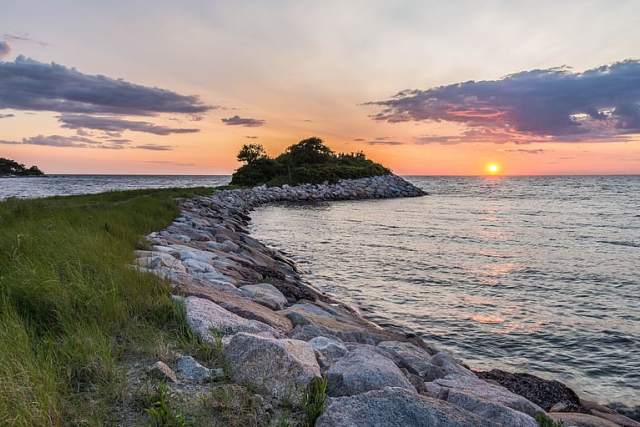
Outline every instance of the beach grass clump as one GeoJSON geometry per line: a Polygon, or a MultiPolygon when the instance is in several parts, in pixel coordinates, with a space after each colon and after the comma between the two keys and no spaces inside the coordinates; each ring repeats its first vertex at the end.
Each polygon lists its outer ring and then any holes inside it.
{"type": "Polygon", "coordinates": [[[11,199],[0,203],[0,425],[32,426],[61,425],[99,425],[112,423],[111,414],[122,398],[123,376],[119,365],[127,356],[153,351],[158,342],[174,341],[178,346],[187,341],[184,310],[170,298],[170,285],[154,275],[140,272],[133,268],[134,252],[149,232],[166,227],[179,213],[176,198],[212,193],[210,188],[143,190],[28,200],[11,199]]]}
{"type": "Polygon", "coordinates": [[[303,397],[303,406],[306,418],[307,425],[311,426],[315,425],[315,420],[322,414],[327,396],[328,381],[326,377],[317,377],[312,379],[308,385],[303,397]]]}
{"type": "Polygon", "coordinates": [[[242,146],[237,158],[245,164],[233,174],[231,184],[239,186],[253,186],[265,184],[270,186],[295,185],[311,183],[316,184],[327,182],[333,183],[343,179],[354,179],[389,174],[390,170],[383,166],[368,159],[362,152],[354,153],[335,153],[318,138],[313,137],[303,140],[296,144],[290,146],[281,154],[274,158],[268,157],[263,147],[258,144],[250,144],[242,146]]]}
{"type": "Polygon", "coordinates": [[[565,424],[561,421],[555,421],[545,414],[543,413],[538,413],[535,417],[536,422],[538,423],[539,427],[565,427],[565,424]]]}
{"type": "Polygon", "coordinates": [[[185,416],[181,411],[172,407],[170,403],[169,388],[165,382],[161,382],[156,386],[153,394],[150,398],[150,404],[145,410],[149,417],[149,425],[152,427],[183,427],[187,425],[185,416]]]}

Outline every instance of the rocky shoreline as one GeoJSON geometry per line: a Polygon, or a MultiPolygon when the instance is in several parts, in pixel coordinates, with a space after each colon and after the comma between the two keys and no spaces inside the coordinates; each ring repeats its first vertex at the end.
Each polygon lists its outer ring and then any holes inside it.
{"type": "MultiPolygon", "coordinates": [[[[357,310],[318,290],[304,280],[293,262],[250,236],[247,228],[252,208],[267,203],[344,200],[423,196],[425,192],[393,174],[330,184],[274,187],[219,191],[210,196],[181,201],[181,214],[170,226],[147,237],[150,247],[136,252],[138,268],[165,277],[175,286],[175,296],[184,302],[189,327],[204,340],[219,347],[224,356],[226,374],[231,382],[254,392],[261,414],[261,425],[275,425],[283,408],[290,408],[294,425],[305,425],[304,407],[309,404],[309,388],[323,377],[328,396],[315,426],[538,426],[534,417],[545,414],[567,426],[619,426],[640,427],[638,423],[603,406],[581,400],[575,393],[560,383],[526,375],[495,371],[476,373],[448,353],[440,351],[410,332],[382,328],[362,317],[357,310]]],[[[189,356],[183,356],[174,363],[179,375],[163,362],[154,365],[153,371],[175,383],[201,381],[204,377],[212,381],[224,375],[219,371],[207,368],[189,356]]]]}

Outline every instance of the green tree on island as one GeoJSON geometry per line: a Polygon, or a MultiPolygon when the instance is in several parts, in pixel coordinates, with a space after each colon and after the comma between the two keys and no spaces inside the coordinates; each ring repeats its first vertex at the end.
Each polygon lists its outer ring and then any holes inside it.
{"type": "Polygon", "coordinates": [[[9,159],[4,158],[0,158],[0,176],[40,176],[45,174],[36,166],[32,166],[28,168],[24,165],[9,159]]]}
{"type": "Polygon", "coordinates": [[[336,182],[341,179],[353,179],[388,174],[390,170],[381,165],[370,160],[362,152],[354,153],[334,153],[320,138],[312,137],[301,141],[288,147],[283,153],[274,158],[268,157],[263,147],[258,144],[251,144],[243,146],[237,156],[238,160],[246,163],[233,174],[231,184],[243,186],[267,185],[274,186],[286,184],[295,185],[306,183],[336,182]]]}
{"type": "Polygon", "coordinates": [[[267,157],[264,149],[262,145],[258,144],[244,144],[237,156],[238,160],[246,163],[247,164],[251,164],[260,159],[267,157]]]}

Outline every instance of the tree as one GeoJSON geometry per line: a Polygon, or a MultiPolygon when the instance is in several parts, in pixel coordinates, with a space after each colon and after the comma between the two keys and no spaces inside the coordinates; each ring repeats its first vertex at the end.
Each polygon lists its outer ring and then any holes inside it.
{"type": "Polygon", "coordinates": [[[43,175],[43,173],[40,169],[35,166],[28,168],[24,165],[9,159],[4,158],[0,158],[0,176],[10,175],[23,176],[31,175],[36,176],[43,175]]]}
{"type": "Polygon", "coordinates": [[[324,144],[321,138],[313,137],[300,141],[300,142],[289,147],[284,155],[287,159],[287,163],[294,165],[305,164],[314,164],[323,163],[332,160],[335,156],[332,150],[324,144]]]}
{"type": "Polygon", "coordinates": [[[238,160],[246,163],[247,164],[251,164],[255,163],[258,159],[262,159],[267,157],[264,149],[262,145],[258,144],[246,144],[242,146],[242,147],[237,156],[238,160]]]}

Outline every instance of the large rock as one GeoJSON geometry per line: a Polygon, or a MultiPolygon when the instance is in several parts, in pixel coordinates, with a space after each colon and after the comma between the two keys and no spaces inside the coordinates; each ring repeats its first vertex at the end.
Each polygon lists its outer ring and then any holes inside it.
{"type": "Polygon", "coordinates": [[[445,375],[454,375],[467,376],[471,377],[476,378],[476,375],[471,371],[465,367],[448,353],[446,352],[439,352],[433,356],[430,361],[432,364],[437,366],[441,368],[445,375]]]}
{"type": "Polygon", "coordinates": [[[265,323],[278,330],[286,333],[292,329],[291,322],[284,316],[255,302],[247,297],[241,295],[237,289],[230,290],[220,287],[213,287],[196,279],[191,278],[181,275],[178,279],[180,284],[179,289],[184,295],[193,296],[209,300],[217,304],[223,308],[243,318],[255,320],[265,323]]]}
{"type": "Polygon", "coordinates": [[[136,258],[136,263],[141,266],[153,270],[162,270],[184,272],[186,271],[186,269],[179,259],[177,259],[169,254],[161,251],[135,251],[136,258]]]}
{"type": "Polygon", "coordinates": [[[211,369],[202,365],[190,356],[180,356],[176,362],[176,371],[184,378],[190,381],[197,382],[207,382],[221,377],[225,374],[222,369],[211,369]]]}
{"type": "Polygon", "coordinates": [[[362,394],[347,397],[329,398],[322,414],[316,421],[315,427],[499,427],[493,421],[481,418],[446,402],[417,394],[404,388],[388,387],[383,389],[370,391],[362,394]]]}
{"type": "Polygon", "coordinates": [[[504,387],[512,392],[522,396],[541,407],[547,412],[556,404],[563,404],[566,409],[575,410],[580,408],[580,400],[577,394],[571,389],[558,381],[545,380],[530,374],[522,373],[512,373],[496,369],[484,372],[476,372],[477,376],[486,380],[494,382],[504,387]]]}
{"type": "Polygon", "coordinates": [[[432,381],[438,378],[443,378],[447,374],[443,368],[431,362],[431,356],[428,351],[409,342],[385,341],[378,344],[378,347],[388,353],[397,365],[402,368],[406,369],[411,373],[419,376],[424,381],[432,381]]]}
{"type": "Polygon", "coordinates": [[[539,427],[534,418],[526,414],[507,407],[476,396],[453,390],[448,391],[446,401],[486,419],[490,419],[506,427],[539,427]]]}
{"type": "MultiPolygon", "coordinates": [[[[580,402],[582,410],[597,417],[604,418],[617,424],[623,427],[640,427],[640,422],[634,420],[608,407],[599,404],[595,402],[584,399],[581,399],[580,402]]],[[[569,411],[555,411],[558,412],[571,412],[569,411]]],[[[624,410],[629,408],[620,408],[624,410]]]]}
{"type": "Polygon", "coordinates": [[[239,332],[260,333],[264,333],[274,336],[278,335],[278,331],[268,325],[258,321],[245,319],[228,311],[216,304],[206,299],[190,296],[185,299],[185,305],[187,321],[191,329],[204,339],[210,342],[214,342],[216,331],[222,335],[231,335],[239,332]]]}
{"type": "Polygon", "coordinates": [[[348,353],[347,347],[341,342],[337,340],[321,336],[318,336],[308,341],[315,351],[316,355],[321,367],[326,368],[333,364],[348,353]]]}
{"type": "Polygon", "coordinates": [[[328,386],[328,393],[332,396],[347,396],[383,388],[387,386],[404,388],[411,391],[415,391],[415,389],[402,372],[390,359],[367,347],[363,346],[354,349],[331,366],[327,372],[328,386]]]}
{"type": "Polygon", "coordinates": [[[538,413],[543,412],[542,408],[523,397],[513,393],[501,386],[487,382],[476,377],[461,375],[449,375],[442,379],[438,379],[430,383],[426,383],[427,389],[432,396],[437,392],[439,397],[446,400],[448,395],[452,391],[461,393],[511,408],[533,417],[538,413]]]}
{"type": "Polygon", "coordinates": [[[591,415],[579,413],[572,413],[554,412],[547,415],[555,421],[564,423],[564,427],[619,427],[620,425],[609,420],[591,415]]]}
{"type": "Polygon", "coordinates": [[[281,310],[286,306],[287,300],[283,294],[275,287],[271,284],[267,283],[260,283],[253,285],[247,285],[240,288],[241,292],[252,300],[273,310],[281,310]]]}
{"type": "Polygon", "coordinates": [[[277,339],[243,333],[235,334],[224,348],[224,354],[229,367],[232,380],[240,384],[251,387],[260,393],[270,395],[280,400],[287,400],[296,405],[301,404],[304,391],[311,380],[320,376],[320,368],[316,360],[313,348],[307,343],[303,341],[290,339],[277,339]]]}
{"type": "Polygon", "coordinates": [[[313,303],[298,303],[280,312],[290,319],[294,326],[303,327],[296,331],[297,338],[308,340],[316,336],[336,337],[345,342],[355,342],[374,345],[382,341],[402,341],[405,337],[391,331],[386,330],[358,316],[342,307],[335,307],[324,304],[320,307],[321,302],[317,301],[313,303]]]}
{"type": "Polygon", "coordinates": [[[151,377],[161,380],[176,383],[177,379],[175,372],[167,365],[161,361],[157,361],[147,370],[147,374],[151,377]]]}

